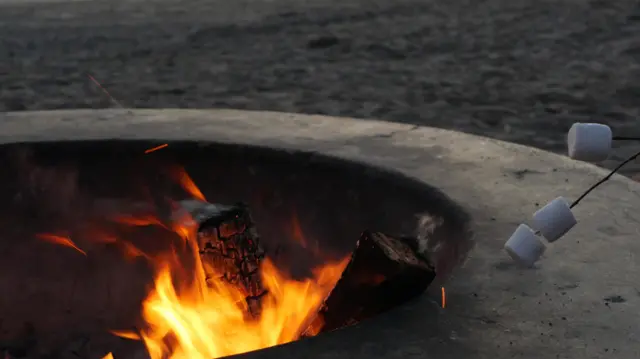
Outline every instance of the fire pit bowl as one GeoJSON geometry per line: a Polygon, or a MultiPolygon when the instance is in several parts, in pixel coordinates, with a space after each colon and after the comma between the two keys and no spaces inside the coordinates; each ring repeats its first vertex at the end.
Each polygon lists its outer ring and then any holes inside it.
{"type": "MultiPolygon", "coordinates": [[[[455,132],[376,121],[263,112],[167,110],[80,110],[74,111],[7,113],[0,115],[0,153],[5,165],[0,195],[6,204],[0,223],[0,348],[11,348],[13,357],[38,357],[64,345],[76,357],[91,357],[113,351],[116,359],[130,341],[111,336],[106,330],[126,328],[138,315],[153,273],[137,260],[124,261],[120,254],[84,241],[61,243],[95,219],[138,210],[139,204],[162,200],[155,194],[168,186],[164,178],[176,178],[175,168],[184,169],[210,202],[230,204],[245,201],[269,253],[285,248],[277,263],[302,276],[318,258],[307,253],[320,251],[324,258],[340,258],[351,251],[363,229],[427,237],[432,245],[430,251],[437,273],[429,294],[361,324],[282,346],[241,355],[256,358],[528,358],[541,357],[598,358],[608,353],[634,358],[640,351],[632,337],[640,331],[640,301],[636,283],[640,269],[633,257],[640,252],[637,240],[639,184],[618,176],[575,209],[579,223],[567,237],[550,247],[537,269],[519,269],[502,250],[503,242],[518,224],[527,220],[539,204],[557,196],[574,197],[604,174],[600,169],[542,151],[455,132]],[[474,218],[475,247],[466,265],[452,273],[472,245],[470,218],[474,218]]],[[[152,249],[164,245],[160,240],[138,244],[152,249]]]]}

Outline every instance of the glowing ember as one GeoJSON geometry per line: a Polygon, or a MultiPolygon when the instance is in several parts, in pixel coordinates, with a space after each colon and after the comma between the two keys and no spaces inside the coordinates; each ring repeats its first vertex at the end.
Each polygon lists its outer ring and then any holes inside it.
{"type": "Polygon", "coordinates": [[[148,149],[143,153],[148,154],[164,148],[168,147],[168,144],[164,144],[151,148],[148,149]]]}
{"type": "MultiPolygon", "coordinates": [[[[181,226],[169,225],[152,216],[136,218],[121,216],[115,219],[116,223],[137,226],[159,226],[177,233],[189,251],[189,255],[196,265],[187,267],[184,260],[175,249],[157,256],[146,254],[129,243],[107,234],[96,234],[95,239],[100,242],[120,244],[128,256],[146,258],[155,270],[154,283],[142,305],[142,324],[137,332],[115,331],[111,333],[124,338],[143,341],[151,359],[210,359],[252,351],[293,341],[305,334],[317,333],[319,329],[317,322],[310,328],[323,302],[335,285],[349,261],[348,257],[313,270],[313,278],[300,281],[292,279],[278,270],[269,259],[262,261],[260,271],[263,283],[268,292],[261,300],[262,310],[258,318],[246,315],[248,309],[243,290],[217,277],[207,280],[193,231],[193,220],[179,221],[181,226]]],[[[177,170],[170,172],[173,178],[196,199],[204,200],[204,196],[184,170],[177,170]]],[[[51,235],[39,235],[44,240],[72,247],[82,252],[68,239],[51,235]]],[[[299,227],[295,226],[294,235],[302,244],[306,242],[299,227]]],[[[102,359],[114,359],[111,352],[102,359]]]]}

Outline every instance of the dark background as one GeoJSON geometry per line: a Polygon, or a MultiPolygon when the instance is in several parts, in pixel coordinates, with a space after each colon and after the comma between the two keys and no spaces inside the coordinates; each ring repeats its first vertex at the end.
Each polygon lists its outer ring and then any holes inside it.
{"type": "MultiPolygon", "coordinates": [[[[620,134],[640,134],[640,3],[636,0],[186,0],[141,0],[63,1],[0,0],[0,111],[113,107],[109,99],[87,76],[91,73],[123,106],[147,108],[177,107],[194,108],[226,107],[242,109],[286,111],[375,118],[461,130],[525,144],[564,153],[564,135],[574,121],[606,122],[620,134]]],[[[627,144],[613,155],[613,161],[635,149],[627,144]]],[[[632,165],[625,173],[640,172],[640,165],[632,165]]]]}

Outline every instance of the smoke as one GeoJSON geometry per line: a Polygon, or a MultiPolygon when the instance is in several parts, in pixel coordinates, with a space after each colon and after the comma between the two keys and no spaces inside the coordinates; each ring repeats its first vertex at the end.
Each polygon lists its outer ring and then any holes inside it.
{"type": "Polygon", "coordinates": [[[447,225],[441,217],[437,217],[427,214],[419,214],[415,233],[417,239],[418,252],[427,258],[430,258],[434,263],[437,275],[436,280],[441,284],[451,277],[457,268],[463,266],[475,244],[473,238],[473,234],[467,223],[460,225],[447,225]]]}

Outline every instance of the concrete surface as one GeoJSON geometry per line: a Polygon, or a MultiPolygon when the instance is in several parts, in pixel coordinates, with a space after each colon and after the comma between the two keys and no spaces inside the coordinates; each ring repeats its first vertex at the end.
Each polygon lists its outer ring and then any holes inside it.
{"type": "Polygon", "coordinates": [[[477,246],[467,264],[447,285],[447,308],[441,309],[427,296],[411,304],[369,322],[321,337],[254,354],[248,354],[246,358],[331,358],[336,359],[409,358],[460,359],[477,358],[631,358],[640,356],[640,290],[638,283],[640,244],[637,239],[640,219],[640,185],[618,175],[582,202],[575,210],[579,223],[567,236],[550,247],[537,269],[518,269],[500,248],[518,224],[529,219],[536,208],[559,195],[572,199],[605,174],[600,168],[531,148],[445,130],[375,121],[263,112],[196,110],[107,110],[100,111],[21,112],[0,114],[0,142],[84,139],[153,139],[207,141],[241,143],[307,150],[393,169],[437,187],[466,208],[474,218],[477,246]]]}
{"type": "MultiPolygon", "coordinates": [[[[150,0],[34,1],[0,0],[0,65],[0,111],[41,110],[114,107],[114,103],[86,75],[91,74],[121,105],[139,108],[225,108],[277,111],[368,118],[443,128],[472,133],[563,153],[565,133],[574,121],[603,121],[619,132],[640,134],[638,100],[640,93],[640,6],[637,0],[237,0],[150,0]]],[[[617,160],[639,150],[638,144],[625,142],[604,165],[614,167],[617,160]]],[[[625,174],[640,173],[640,165],[634,162],[625,168],[625,174]]]]}

